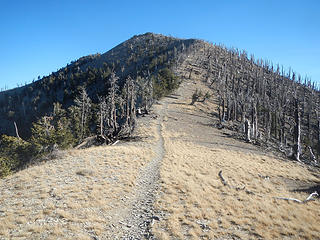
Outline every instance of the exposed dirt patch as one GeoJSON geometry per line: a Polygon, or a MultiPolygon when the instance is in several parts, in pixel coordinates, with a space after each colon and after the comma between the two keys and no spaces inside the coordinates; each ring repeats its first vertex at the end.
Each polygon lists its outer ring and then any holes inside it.
{"type": "Polygon", "coordinates": [[[154,211],[153,206],[158,194],[160,175],[160,165],[165,154],[164,141],[162,134],[162,122],[166,115],[167,103],[165,102],[161,105],[155,108],[158,115],[156,132],[157,141],[153,149],[155,156],[140,172],[137,181],[136,187],[134,191],[135,195],[132,199],[127,209],[125,209],[126,213],[123,215],[123,219],[120,221],[123,227],[122,239],[148,239],[152,238],[152,233],[149,231],[154,221],[160,220],[154,211]]]}

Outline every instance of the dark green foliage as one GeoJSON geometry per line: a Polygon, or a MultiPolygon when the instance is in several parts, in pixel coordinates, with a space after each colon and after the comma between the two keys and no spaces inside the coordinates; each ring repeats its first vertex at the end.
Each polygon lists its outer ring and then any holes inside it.
{"type": "Polygon", "coordinates": [[[178,79],[173,73],[170,69],[166,68],[162,69],[161,69],[156,76],[156,77],[153,78],[153,92],[154,98],[158,99],[170,93],[179,86],[179,82],[178,79]]]}
{"type": "Polygon", "coordinates": [[[203,99],[202,101],[201,99],[201,102],[205,102],[205,101],[210,99],[212,96],[208,91],[207,91],[204,96],[203,99]]]}
{"type": "Polygon", "coordinates": [[[18,168],[23,166],[26,163],[34,156],[36,152],[36,148],[30,143],[19,138],[11,136],[3,135],[1,136],[0,145],[0,177],[6,176],[7,175],[18,168]]]}
{"type": "Polygon", "coordinates": [[[0,157],[0,178],[3,177],[4,177],[10,174],[12,170],[10,166],[11,165],[11,161],[6,157],[0,157]]]}
{"type": "Polygon", "coordinates": [[[64,149],[73,146],[75,143],[75,137],[72,132],[71,123],[68,117],[67,112],[63,109],[59,103],[54,103],[54,111],[52,116],[45,116],[33,124],[32,131],[32,136],[30,140],[33,145],[38,149],[39,153],[44,153],[52,151],[56,146],[60,149],[64,149]]]}
{"type": "MultiPolygon", "coordinates": [[[[81,58],[65,67],[26,86],[9,91],[0,96],[0,106],[2,106],[0,117],[0,133],[15,134],[13,122],[18,124],[20,137],[29,141],[18,140],[31,146],[30,155],[26,155],[24,161],[48,153],[56,148],[63,149],[79,144],[88,136],[99,135],[106,137],[110,141],[104,141],[109,143],[121,138],[130,137],[135,125],[136,113],[138,107],[145,115],[155,99],[168,94],[179,85],[178,79],[171,70],[177,62],[174,58],[194,42],[193,40],[181,40],[163,36],[156,36],[152,34],[146,34],[134,38],[122,44],[103,55],[92,55],[81,58]],[[112,84],[112,78],[116,78],[116,85],[112,84]]],[[[18,168],[7,154],[12,154],[7,152],[1,155],[0,163],[3,175],[18,168]]],[[[14,157],[17,151],[21,152],[21,148],[13,148],[14,157]]],[[[179,59],[183,60],[184,56],[179,59]]]]}
{"type": "Polygon", "coordinates": [[[189,104],[193,105],[195,102],[199,101],[200,97],[204,96],[203,95],[202,91],[197,89],[196,89],[192,96],[192,102],[189,104]]]}
{"type": "MultiPolygon", "coordinates": [[[[173,68],[177,61],[176,57],[193,44],[196,40],[182,40],[164,36],[151,34],[143,34],[145,35],[136,36],[102,55],[98,54],[83,57],[69,64],[65,67],[28,85],[8,91],[0,95],[0,104],[6,107],[1,109],[3,114],[0,114],[0,133],[11,135],[15,134],[11,123],[14,121],[23,126],[20,130],[21,137],[25,139],[30,138],[32,124],[42,117],[52,115],[53,107],[53,103],[57,102],[61,103],[63,108],[67,109],[74,104],[74,98],[78,93],[78,86],[84,86],[88,92],[93,104],[98,104],[98,96],[105,96],[108,92],[109,86],[109,78],[112,71],[119,77],[118,85],[121,89],[129,75],[135,80],[139,77],[146,79],[152,83],[151,78],[157,79],[155,95],[158,98],[168,93],[168,89],[172,89],[175,84],[169,70],[173,68]],[[162,78],[166,79],[162,83],[162,78]]],[[[185,56],[185,54],[178,59],[182,61],[185,56]]]]}

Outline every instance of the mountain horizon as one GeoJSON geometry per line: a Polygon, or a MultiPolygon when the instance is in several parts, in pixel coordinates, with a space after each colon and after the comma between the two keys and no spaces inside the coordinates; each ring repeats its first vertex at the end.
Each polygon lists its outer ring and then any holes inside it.
{"type": "Polygon", "coordinates": [[[320,107],[320,91],[313,82],[266,60],[257,59],[243,50],[221,46],[196,39],[182,39],[151,33],[136,35],[104,53],[82,57],[53,73],[25,86],[0,93],[0,238],[7,239],[258,239],[289,239],[293,237],[304,239],[317,239],[319,235],[319,209],[320,107]]]}

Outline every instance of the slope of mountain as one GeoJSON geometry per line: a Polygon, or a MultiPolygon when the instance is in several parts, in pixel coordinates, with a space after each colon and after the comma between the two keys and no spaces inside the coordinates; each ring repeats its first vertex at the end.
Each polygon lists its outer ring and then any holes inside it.
{"type": "MultiPolygon", "coordinates": [[[[320,153],[320,102],[319,92],[311,82],[292,71],[286,72],[279,65],[275,66],[270,62],[248,57],[246,52],[215,45],[203,41],[192,39],[184,40],[151,33],[135,36],[102,55],[98,54],[84,57],[53,74],[27,86],[0,93],[0,134],[16,134],[13,122],[17,123],[21,136],[26,137],[30,136],[32,123],[43,116],[52,114],[55,102],[62,103],[62,108],[66,109],[75,104],[75,99],[80,93],[80,87],[84,87],[93,103],[91,122],[89,126],[90,135],[98,133],[97,110],[100,96],[106,96],[110,89],[110,74],[114,71],[119,87],[119,95],[124,91],[123,87],[129,76],[133,79],[135,85],[148,85],[153,93],[153,98],[160,95],[156,94],[171,83],[167,76],[189,77],[196,76],[202,79],[215,90],[218,100],[219,126],[233,129],[240,135],[245,135],[247,141],[273,148],[299,161],[317,164],[316,158],[320,153]],[[246,125],[246,132],[241,131],[246,125]],[[161,75],[166,68],[165,75],[161,75]]],[[[138,108],[143,100],[145,89],[142,88],[135,104],[138,108]]],[[[194,94],[194,101],[199,100],[201,96],[194,94]]],[[[124,121],[118,118],[118,124],[122,125],[124,121]]],[[[124,108],[123,104],[118,103],[118,108],[124,108]]],[[[120,109],[116,109],[120,115],[120,109]]],[[[111,104],[108,99],[107,105],[111,104]]]]}
{"type": "Polygon", "coordinates": [[[74,99],[79,93],[79,87],[84,86],[94,103],[98,103],[98,96],[106,95],[109,87],[109,78],[111,72],[115,72],[116,76],[120,78],[118,82],[121,88],[129,74],[134,80],[139,76],[143,79],[155,74],[161,69],[172,66],[173,62],[182,57],[182,53],[196,40],[183,40],[150,33],[142,35],[135,36],[105,53],[86,56],[70,64],[56,72],[35,82],[22,87],[6,91],[0,93],[0,134],[4,134],[15,135],[14,121],[20,128],[20,135],[25,138],[30,136],[31,123],[45,115],[50,115],[53,110],[53,103],[60,102],[63,108],[67,108],[74,104],[74,99]]]}
{"type": "Polygon", "coordinates": [[[280,198],[294,198],[304,201],[312,191],[319,190],[320,177],[319,170],[274,156],[265,150],[246,142],[236,140],[231,137],[232,131],[225,128],[221,130],[211,127],[219,121],[217,107],[217,97],[190,105],[192,95],[196,89],[215,94],[203,81],[201,75],[191,74],[186,77],[177,91],[154,104],[149,116],[139,118],[134,135],[138,141],[121,142],[113,146],[102,146],[81,150],[68,150],[63,152],[54,159],[21,171],[0,181],[0,239],[294,239],[319,239],[319,199],[302,203],[280,198]]]}
{"type": "MultiPolygon", "coordinates": [[[[17,123],[22,139],[29,136],[32,122],[44,116],[44,125],[48,124],[49,118],[57,117],[58,127],[64,123],[72,124],[66,117],[72,117],[76,97],[85,91],[93,103],[86,106],[91,114],[93,125],[88,127],[89,135],[103,135],[109,128],[128,123],[135,115],[135,106],[142,106],[147,94],[152,106],[148,105],[148,114],[137,119],[130,141],[122,139],[114,145],[56,151],[55,158],[29,167],[0,180],[0,239],[293,239],[319,239],[319,199],[314,191],[319,191],[320,175],[317,165],[320,126],[318,118],[319,104],[319,92],[307,80],[303,84],[300,77],[291,71],[287,73],[267,62],[248,57],[246,52],[214,45],[198,40],[184,40],[149,33],[132,38],[104,54],[84,57],[53,74],[27,86],[0,93],[0,133],[14,134],[13,122],[17,123]],[[272,154],[273,149],[284,152],[291,150],[294,161],[272,154]],[[169,94],[176,86],[171,82],[179,78],[180,87],[169,94]],[[142,85],[148,88],[135,94],[134,88],[142,85]],[[166,96],[156,101],[151,100],[162,95],[166,96]],[[105,129],[98,128],[97,121],[105,129]]],[[[47,138],[53,126],[49,126],[44,134],[47,138]]],[[[7,159],[0,155],[0,166],[7,159]]],[[[56,131],[57,137],[69,136],[56,131]]]]}

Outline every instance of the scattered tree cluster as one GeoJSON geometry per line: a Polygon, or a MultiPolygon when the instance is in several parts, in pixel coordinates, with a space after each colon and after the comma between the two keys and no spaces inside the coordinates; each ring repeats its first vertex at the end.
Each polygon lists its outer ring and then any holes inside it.
{"type": "MultiPolygon", "coordinates": [[[[227,123],[235,127],[237,131],[245,133],[245,137],[248,142],[263,143],[272,144],[279,150],[299,161],[311,162],[315,162],[315,155],[320,155],[320,107],[319,103],[320,97],[319,92],[315,85],[307,78],[303,78],[291,70],[286,72],[280,65],[274,66],[271,62],[260,60],[255,60],[253,55],[249,59],[246,52],[235,49],[227,49],[223,47],[204,43],[201,47],[206,49],[206,53],[198,63],[205,69],[204,74],[209,85],[214,88],[217,94],[219,119],[220,124],[227,123]]],[[[200,97],[195,92],[194,102],[200,97]]]]}
{"type": "MultiPolygon", "coordinates": [[[[62,106],[62,108],[67,109],[74,104],[74,97],[79,94],[81,85],[85,88],[93,104],[98,104],[99,100],[98,97],[107,95],[110,75],[113,71],[119,79],[117,83],[121,89],[129,76],[140,82],[137,87],[137,91],[140,91],[140,87],[145,84],[154,85],[157,90],[154,92],[148,92],[157,99],[158,89],[161,95],[165,94],[172,85],[176,85],[177,81],[171,71],[187,56],[187,50],[192,46],[193,40],[182,40],[155,34],[147,33],[147,34],[136,36],[123,43],[104,54],[96,54],[83,57],[54,72],[48,76],[38,77],[38,80],[28,85],[0,93],[0,134],[14,135],[15,131],[12,122],[15,121],[18,126],[24,126],[24,128],[20,128],[20,136],[26,139],[32,135],[31,131],[32,123],[36,121],[43,116],[52,114],[53,110],[53,104],[58,101],[62,106]],[[159,78],[168,80],[166,85],[159,84],[159,78]],[[170,69],[169,73],[166,69],[170,69]]],[[[139,93],[137,97],[137,103],[146,100],[140,99],[139,93]]],[[[150,101],[144,103],[150,106],[150,101]]]]}
{"type": "Polygon", "coordinates": [[[57,149],[64,149],[75,146],[83,142],[88,137],[96,136],[96,144],[104,143],[109,144],[119,139],[130,137],[135,127],[137,108],[141,109],[146,114],[149,110],[155,97],[157,98],[166,94],[178,86],[178,81],[175,75],[169,69],[165,68],[159,71],[155,76],[149,76],[147,80],[140,77],[133,79],[130,75],[126,78],[125,82],[121,84],[119,77],[113,72],[107,75],[106,87],[107,91],[100,91],[106,94],[97,96],[97,101],[93,101],[88,93],[89,87],[85,88],[84,86],[78,88],[78,92],[73,104],[65,110],[59,102],[54,103],[52,113],[41,117],[32,124],[31,135],[26,142],[19,137],[19,126],[14,122],[16,130],[16,137],[3,136],[0,142],[0,176],[4,176],[8,174],[12,171],[20,168],[30,160],[51,152],[57,149]]]}

